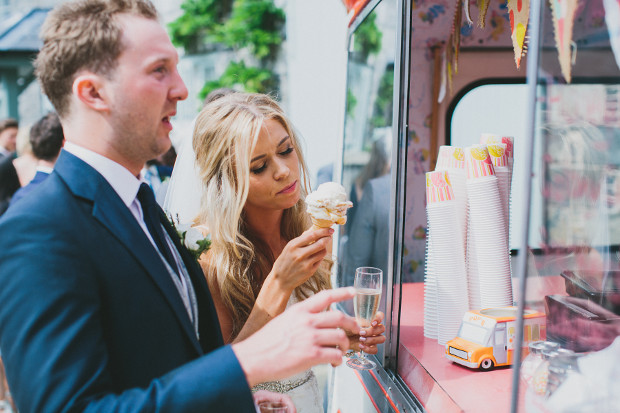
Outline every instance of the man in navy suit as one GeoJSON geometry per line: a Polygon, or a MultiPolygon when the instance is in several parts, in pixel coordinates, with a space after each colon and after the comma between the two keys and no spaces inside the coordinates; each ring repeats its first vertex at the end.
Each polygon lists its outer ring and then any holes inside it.
{"type": "MultiPolygon", "coordinates": [[[[184,248],[145,184],[137,178],[144,163],[170,148],[171,117],[175,116],[177,103],[189,94],[177,71],[178,57],[149,0],[83,0],[64,4],[50,12],[42,30],[43,46],[35,62],[37,77],[61,119],[66,142],[52,174],[37,188],[37,196],[25,197],[0,218],[0,346],[12,395],[21,413],[70,412],[255,412],[255,400],[285,398],[274,393],[251,395],[250,387],[261,382],[283,379],[319,363],[340,364],[349,342],[342,328],[358,333],[356,321],[337,311],[322,311],[332,303],[354,297],[351,289],[324,291],[288,309],[246,340],[225,347],[207,284],[199,266],[184,248]]],[[[309,247],[324,255],[331,236],[327,229],[316,232],[309,247]]]]}
{"type": "Polygon", "coordinates": [[[0,121],[0,159],[7,157],[15,157],[16,145],[18,130],[19,125],[17,120],[12,118],[7,118],[0,121]]]}
{"type": "Polygon", "coordinates": [[[0,215],[2,215],[8,207],[12,196],[21,186],[13,161],[15,159],[16,141],[18,130],[18,124],[17,120],[10,118],[0,120],[0,215]]]}
{"type": "Polygon", "coordinates": [[[64,141],[64,137],[61,124],[57,114],[54,112],[50,112],[37,121],[31,128],[29,139],[33,154],[38,161],[35,175],[29,183],[15,192],[10,202],[11,205],[28,194],[47,178],[52,171],[61,149],[64,141]]]}

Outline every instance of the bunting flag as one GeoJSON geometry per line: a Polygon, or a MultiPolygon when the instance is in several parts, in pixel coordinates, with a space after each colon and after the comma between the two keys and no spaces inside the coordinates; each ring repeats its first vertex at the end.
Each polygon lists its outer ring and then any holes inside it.
{"type": "Polygon", "coordinates": [[[477,3],[479,11],[478,25],[481,29],[485,27],[485,23],[487,11],[489,6],[490,0],[477,0],[477,3]]]}
{"type": "Polygon", "coordinates": [[[511,37],[514,49],[515,61],[517,68],[520,68],[521,59],[525,53],[526,48],[525,43],[525,36],[526,36],[530,7],[530,0],[508,0],[508,4],[511,32],[511,37]]]}
{"type": "Polygon", "coordinates": [[[605,11],[605,19],[609,34],[611,47],[618,67],[620,68],[620,0],[603,0],[603,4],[605,11]]]}
{"type": "Polygon", "coordinates": [[[442,102],[446,95],[447,83],[447,71],[448,69],[446,53],[446,48],[444,47],[442,51],[441,74],[441,78],[440,89],[438,95],[438,103],[442,102]]]}
{"type": "Polygon", "coordinates": [[[573,55],[571,51],[573,43],[572,37],[573,35],[573,27],[576,11],[578,4],[578,0],[550,0],[553,21],[554,33],[561,71],[567,83],[571,83],[571,70],[573,55]]]}
{"type": "Polygon", "coordinates": [[[454,74],[458,74],[458,60],[460,47],[461,35],[462,20],[463,8],[459,6],[461,6],[461,0],[456,0],[457,6],[455,12],[452,29],[451,44],[453,48],[454,52],[453,57],[453,64],[454,74]]]}
{"type": "Polygon", "coordinates": [[[461,0],[455,0],[456,6],[453,19],[452,28],[446,47],[446,61],[445,63],[447,67],[447,81],[449,93],[452,95],[452,77],[458,73],[458,60],[461,37],[461,31],[463,11],[462,2],[461,0]]]}
{"type": "Polygon", "coordinates": [[[453,66],[454,56],[454,51],[452,47],[452,35],[445,47],[445,60],[444,60],[446,68],[447,87],[449,95],[452,96],[453,92],[453,85],[452,81],[453,81],[454,70],[453,66]]]}
{"type": "Polygon", "coordinates": [[[471,19],[470,8],[470,1],[468,0],[463,0],[463,6],[466,22],[467,20],[468,25],[473,25],[473,20],[471,19]]]}

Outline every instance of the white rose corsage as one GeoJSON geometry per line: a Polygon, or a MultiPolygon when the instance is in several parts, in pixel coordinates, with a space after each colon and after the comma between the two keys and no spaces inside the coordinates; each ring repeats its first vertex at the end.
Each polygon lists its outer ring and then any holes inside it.
{"type": "Polygon", "coordinates": [[[170,216],[170,221],[177,233],[182,243],[194,257],[197,262],[200,256],[210,248],[211,242],[211,238],[207,227],[202,225],[194,225],[185,223],[181,224],[177,217],[176,221],[170,216]]]}

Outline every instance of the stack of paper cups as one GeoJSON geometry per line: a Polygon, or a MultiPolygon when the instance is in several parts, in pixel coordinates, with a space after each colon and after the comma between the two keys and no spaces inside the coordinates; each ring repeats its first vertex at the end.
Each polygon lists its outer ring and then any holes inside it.
{"type": "MultiPolygon", "coordinates": [[[[508,171],[507,183],[506,187],[507,195],[506,201],[507,209],[508,241],[508,248],[510,248],[510,234],[511,210],[512,212],[511,203],[511,191],[513,171],[514,155],[514,138],[511,136],[505,136],[485,133],[481,135],[481,144],[501,144],[505,145],[506,164],[508,171]]],[[[500,185],[503,185],[501,174],[496,172],[500,181],[500,185]]]]}
{"type": "Polygon", "coordinates": [[[478,270],[476,246],[475,240],[472,235],[471,231],[467,231],[466,258],[466,262],[467,280],[468,290],[469,310],[478,310],[483,308],[481,303],[480,288],[480,282],[478,270]]]}
{"type": "MultiPolygon", "coordinates": [[[[437,339],[437,327],[438,323],[437,314],[437,283],[433,265],[432,248],[432,242],[429,230],[426,237],[425,277],[424,280],[424,336],[431,339],[437,339]]],[[[427,229],[428,227],[428,219],[427,221],[427,229]]]]}
{"type": "MultiPolygon", "coordinates": [[[[468,260],[476,260],[475,264],[470,264],[467,269],[476,267],[479,285],[480,307],[475,309],[494,307],[509,306],[513,304],[510,263],[508,254],[507,235],[507,227],[499,192],[498,181],[488,151],[482,146],[466,147],[465,154],[467,173],[467,185],[469,208],[468,212],[469,222],[468,231],[470,235],[469,239],[473,243],[467,248],[475,250],[475,254],[468,254],[468,260]]],[[[476,277],[472,273],[469,278],[476,277]]]]}
{"type": "Polygon", "coordinates": [[[508,226],[509,220],[509,210],[510,176],[506,152],[506,144],[500,143],[488,143],[486,146],[492,163],[494,168],[495,174],[498,180],[499,193],[504,213],[505,221],[508,226]]]}
{"type": "Polygon", "coordinates": [[[466,245],[467,221],[467,201],[466,174],[463,148],[450,146],[440,146],[438,156],[438,160],[435,171],[447,171],[451,183],[457,207],[457,226],[456,230],[460,233],[463,239],[464,245],[466,245]]]}
{"type": "MultiPolygon", "coordinates": [[[[463,315],[468,310],[467,283],[465,265],[464,246],[461,237],[455,237],[454,232],[457,225],[456,203],[448,175],[445,171],[435,171],[426,173],[427,212],[430,242],[429,256],[431,260],[432,273],[435,279],[436,285],[437,319],[437,337],[439,344],[443,344],[457,336],[463,315]]],[[[430,306],[425,311],[431,310],[430,306]]]]}
{"type": "Polygon", "coordinates": [[[511,136],[505,136],[487,133],[483,133],[481,136],[480,143],[483,144],[497,143],[501,143],[506,145],[505,151],[507,160],[507,164],[509,172],[509,193],[510,193],[512,173],[513,172],[514,154],[514,138],[511,136]]]}

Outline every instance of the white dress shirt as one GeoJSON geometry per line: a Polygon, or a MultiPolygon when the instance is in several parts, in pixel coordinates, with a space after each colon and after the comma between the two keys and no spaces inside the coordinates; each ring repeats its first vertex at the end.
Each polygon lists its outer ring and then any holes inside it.
{"type": "Polygon", "coordinates": [[[11,151],[7,150],[4,146],[0,145],[0,158],[11,155],[12,153],[11,151]]]}

